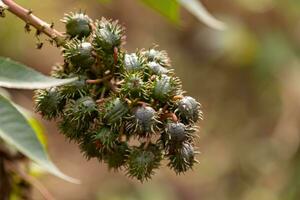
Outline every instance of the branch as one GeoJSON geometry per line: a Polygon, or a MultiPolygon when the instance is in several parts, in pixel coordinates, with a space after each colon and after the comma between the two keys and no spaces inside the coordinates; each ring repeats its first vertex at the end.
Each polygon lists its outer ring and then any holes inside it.
{"type": "Polygon", "coordinates": [[[7,10],[22,20],[28,25],[30,25],[37,29],[38,31],[43,33],[55,41],[58,46],[62,46],[64,42],[64,35],[60,32],[54,29],[53,26],[47,23],[41,19],[36,16],[32,14],[32,11],[24,8],[16,3],[12,0],[2,0],[3,3],[7,6],[7,10]]]}

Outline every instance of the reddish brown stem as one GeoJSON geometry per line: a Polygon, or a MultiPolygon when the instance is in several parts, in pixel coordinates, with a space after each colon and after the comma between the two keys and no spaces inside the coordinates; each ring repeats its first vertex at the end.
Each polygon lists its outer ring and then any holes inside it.
{"type": "Polygon", "coordinates": [[[169,118],[174,122],[178,122],[178,120],[177,116],[173,113],[165,113],[161,115],[161,119],[163,120],[169,118]]]}
{"type": "Polygon", "coordinates": [[[63,45],[64,41],[64,35],[60,32],[54,29],[53,28],[52,26],[36,16],[31,13],[33,12],[29,10],[24,8],[16,3],[12,0],[2,0],[3,3],[8,6],[7,10],[25,22],[25,23],[30,25],[34,27],[39,31],[43,33],[48,36],[55,41],[58,46],[59,46],[63,45]]]}

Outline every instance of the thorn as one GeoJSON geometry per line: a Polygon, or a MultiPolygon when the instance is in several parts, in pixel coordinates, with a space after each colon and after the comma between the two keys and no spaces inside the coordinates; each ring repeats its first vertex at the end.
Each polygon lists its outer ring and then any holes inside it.
{"type": "Polygon", "coordinates": [[[24,27],[26,33],[30,33],[31,29],[30,24],[27,22],[24,27]]]}
{"type": "Polygon", "coordinates": [[[36,45],[37,50],[38,49],[42,49],[44,43],[42,42],[37,42],[36,45]]]}
{"type": "Polygon", "coordinates": [[[50,27],[52,30],[54,27],[54,22],[51,22],[50,27]]]}
{"type": "Polygon", "coordinates": [[[27,13],[27,15],[31,15],[33,13],[32,9],[29,9],[27,13]]]}

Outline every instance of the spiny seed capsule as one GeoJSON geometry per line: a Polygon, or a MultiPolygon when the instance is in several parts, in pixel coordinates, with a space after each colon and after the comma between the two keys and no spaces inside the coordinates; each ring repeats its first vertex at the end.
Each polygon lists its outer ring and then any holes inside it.
{"type": "Polygon", "coordinates": [[[143,61],[138,56],[136,53],[131,53],[133,54],[125,54],[124,59],[124,66],[126,70],[130,72],[133,71],[137,71],[142,69],[143,67],[143,61]]]}
{"type": "Polygon", "coordinates": [[[114,49],[114,47],[118,47],[120,46],[122,42],[123,28],[119,25],[117,21],[110,21],[104,18],[100,19],[102,20],[96,22],[96,28],[95,32],[93,36],[93,43],[96,49],[99,51],[99,49],[102,53],[106,53],[104,52],[107,51],[107,53],[112,53],[114,49]]]}
{"type": "Polygon", "coordinates": [[[93,64],[94,64],[96,59],[95,58],[93,55],[93,48],[91,44],[92,43],[76,40],[78,39],[74,39],[67,43],[65,48],[63,49],[64,55],[66,59],[70,60],[71,64],[77,69],[90,69],[93,64]]]}
{"type": "Polygon", "coordinates": [[[109,169],[112,169],[117,170],[126,164],[130,150],[127,143],[125,142],[118,142],[114,147],[111,151],[107,152],[104,157],[104,161],[108,164],[109,169]]]}
{"type": "Polygon", "coordinates": [[[94,137],[95,141],[99,142],[99,146],[106,149],[113,149],[116,143],[118,136],[119,135],[115,132],[111,130],[111,128],[106,127],[102,127],[94,133],[94,137]]]}
{"type": "Polygon", "coordinates": [[[79,141],[79,147],[84,156],[88,159],[94,158],[98,158],[100,160],[102,159],[102,155],[97,142],[92,136],[92,134],[81,134],[79,141]]]}
{"type": "Polygon", "coordinates": [[[180,86],[180,84],[176,78],[170,77],[166,75],[162,75],[162,76],[158,78],[153,82],[152,91],[152,96],[153,98],[163,102],[165,102],[169,100],[174,96],[180,92],[179,84],[180,86]]]}
{"type": "Polygon", "coordinates": [[[156,112],[152,107],[148,106],[140,106],[135,109],[134,114],[131,118],[132,120],[127,126],[127,130],[128,130],[133,134],[137,134],[141,136],[148,136],[152,134],[157,132],[159,121],[158,122],[158,117],[156,112]]]}
{"type": "Polygon", "coordinates": [[[171,71],[167,69],[158,63],[156,62],[149,62],[147,65],[149,69],[151,74],[160,75],[165,74],[167,74],[171,71]]]}
{"type": "Polygon", "coordinates": [[[134,98],[138,98],[138,97],[142,98],[146,96],[146,89],[145,84],[143,80],[142,75],[141,73],[126,73],[124,76],[124,82],[121,86],[120,91],[121,94],[127,97],[134,98]]]}
{"type": "Polygon", "coordinates": [[[75,122],[79,130],[83,125],[85,128],[84,123],[88,124],[88,122],[90,122],[96,117],[98,113],[97,106],[94,100],[90,97],[83,97],[75,101],[71,100],[68,104],[66,109],[65,110],[65,117],[70,120],[68,121],[75,122]]]}
{"type": "Polygon", "coordinates": [[[129,109],[127,104],[119,98],[114,98],[114,99],[107,102],[102,109],[102,112],[105,113],[104,116],[103,120],[108,124],[113,125],[116,123],[121,122],[123,117],[128,113],[129,109]]]}
{"type": "Polygon", "coordinates": [[[83,13],[79,12],[80,13],[72,13],[65,15],[64,19],[61,21],[64,22],[66,25],[66,32],[71,38],[76,37],[80,39],[84,37],[88,37],[91,34],[92,30],[91,25],[92,21],[88,16],[83,13]]]}
{"type": "Polygon", "coordinates": [[[181,149],[177,151],[173,152],[169,155],[169,161],[168,166],[172,169],[178,174],[183,173],[192,168],[195,162],[197,162],[195,159],[195,154],[194,149],[192,145],[188,143],[184,143],[181,149]]]}
{"type": "Polygon", "coordinates": [[[145,144],[143,144],[138,148],[134,148],[130,154],[128,160],[128,166],[127,173],[130,177],[134,177],[141,181],[142,182],[145,180],[149,179],[154,173],[154,169],[158,168],[160,164],[160,162],[162,158],[161,152],[157,146],[153,144],[149,144],[149,146],[145,148],[145,144]]]}
{"type": "Polygon", "coordinates": [[[191,123],[197,122],[198,119],[201,118],[202,113],[200,109],[200,104],[193,98],[189,96],[184,96],[178,103],[177,108],[175,112],[178,113],[178,114],[184,123],[188,123],[193,122],[191,123]]]}
{"type": "Polygon", "coordinates": [[[177,143],[181,143],[187,139],[187,134],[186,129],[184,124],[180,123],[169,122],[167,125],[166,130],[167,134],[170,136],[171,141],[177,143]]]}
{"type": "Polygon", "coordinates": [[[170,67],[170,60],[166,52],[164,51],[159,51],[155,49],[149,49],[149,50],[142,52],[142,55],[146,58],[148,62],[156,62],[165,67],[170,67]]]}
{"type": "Polygon", "coordinates": [[[41,113],[42,116],[47,119],[50,120],[57,117],[61,112],[64,106],[65,102],[62,97],[57,88],[52,88],[48,89],[42,90],[37,90],[35,96],[36,107],[36,111],[41,113]]]}
{"type": "Polygon", "coordinates": [[[59,90],[64,99],[75,99],[86,96],[89,92],[89,88],[90,89],[88,84],[86,84],[86,80],[85,77],[79,77],[78,80],[75,81],[66,85],[61,86],[60,85],[59,90]]]}

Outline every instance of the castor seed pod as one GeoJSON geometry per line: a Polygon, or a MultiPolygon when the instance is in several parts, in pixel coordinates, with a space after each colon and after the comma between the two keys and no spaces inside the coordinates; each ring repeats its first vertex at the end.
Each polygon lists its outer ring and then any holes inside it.
{"type": "Polygon", "coordinates": [[[86,157],[87,159],[96,158],[99,160],[102,160],[103,158],[102,152],[99,145],[98,144],[95,140],[92,134],[86,133],[88,134],[81,134],[81,138],[79,140],[79,147],[85,158],[86,157]]]}
{"type": "Polygon", "coordinates": [[[175,143],[181,143],[186,140],[187,136],[187,134],[186,129],[184,124],[180,123],[173,122],[169,122],[166,127],[166,132],[170,137],[171,141],[175,143]]]}
{"type": "Polygon", "coordinates": [[[175,112],[177,113],[184,123],[192,123],[197,122],[198,119],[202,117],[202,112],[200,109],[200,103],[199,103],[193,98],[189,96],[184,96],[177,104],[177,108],[175,112]]]}
{"type": "Polygon", "coordinates": [[[142,182],[145,180],[149,179],[154,173],[154,169],[158,168],[159,167],[162,156],[160,149],[154,144],[150,144],[145,148],[146,143],[144,143],[139,147],[135,147],[131,152],[128,159],[128,165],[127,174],[129,177],[133,177],[137,179],[142,182]]]}
{"type": "Polygon", "coordinates": [[[78,121],[72,120],[72,118],[68,116],[64,115],[63,114],[62,119],[58,124],[59,129],[62,134],[67,138],[70,140],[80,141],[86,134],[88,129],[90,125],[90,122],[87,122],[79,124],[78,121]]]}
{"type": "Polygon", "coordinates": [[[66,45],[63,50],[64,54],[63,54],[66,59],[70,61],[71,64],[75,67],[74,72],[78,72],[81,71],[77,69],[90,69],[93,64],[94,64],[96,59],[95,58],[93,55],[93,48],[91,44],[92,43],[82,41],[75,39],[74,39],[69,42],[66,45]]]}
{"type": "Polygon", "coordinates": [[[117,142],[111,151],[107,151],[104,155],[104,161],[108,164],[108,168],[111,169],[117,170],[126,164],[130,150],[127,143],[125,142],[117,142]]]}
{"type": "Polygon", "coordinates": [[[61,94],[64,98],[65,99],[75,99],[86,96],[89,93],[90,85],[86,84],[86,82],[85,77],[79,77],[78,80],[77,80],[73,82],[59,87],[59,92],[60,90],[61,94]]]}
{"type": "Polygon", "coordinates": [[[127,103],[126,103],[119,98],[115,98],[112,100],[110,100],[106,103],[105,103],[103,108],[101,108],[102,113],[105,113],[103,119],[105,122],[106,123],[110,125],[114,125],[116,123],[121,122],[123,117],[128,113],[129,109],[127,103]]]}
{"type": "Polygon", "coordinates": [[[168,154],[169,160],[168,166],[175,171],[176,175],[177,174],[183,173],[190,169],[192,169],[193,165],[197,162],[195,159],[195,154],[194,149],[192,145],[188,143],[184,143],[180,150],[173,152],[169,155],[168,154]]]}
{"type": "Polygon", "coordinates": [[[147,62],[147,66],[149,69],[151,74],[159,75],[166,74],[167,74],[171,71],[167,69],[158,63],[156,62],[149,62],[148,64],[147,62]]]}
{"type": "Polygon", "coordinates": [[[118,133],[115,132],[110,129],[112,128],[105,127],[101,127],[94,133],[94,137],[95,141],[99,142],[99,144],[102,148],[109,149],[107,150],[113,149],[117,141],[118,137],[118,133]]]}
{"type": "Polygon", "coordinates": [[[171,99],[171,98],[179,93],[180,93],[180,83],[178,79],[165,75],[163,75],[159,77],[153,82],[152,91],[152,95],[151,93],[152,98],[156,99],[162,102],[165,102],[171,99]]]}
{"type": "Polygon", "coordinates": [[[146,97],[146,86],[143,80],[142,74],[140,73],[126,73],[124,76],[124,83],[121,85],[120,92],[123,95],[130,98],[146,97]]]}
{"type": "Polygon", "coordinates": [[[86,128],[86,125],[94,119],[98,115],[98,111],[97,106],[94,100],[90,97],[83,97],[75,101],[73,100],[69,101],[64,112],[65,118],[69,121],[75,124],[78,129],[81,129],[82,127],[86,128]]]}
{"type": "Polygon", "coordinates": [[[51,88],[49,89],[37,90],[35,93],[35,101],[36,105],[35,107],[37,112],[40,112],[43,117],[49,120],[58,117],[62,110],[65,104],[65,102],[57,88],[51,88]]]}
{"type": "Polygon", "coordinates": [[[170,67],[170,60],[166,52],[167,51],[161,51],[154,49],[148,49],[150,50],[143,51],[142,54],[146,59],[149,62],[156,62],[165,67],[170,67]]]}
{"type": "Polygon", "coordinates": [[[125,54],[124,59],[124,66],[126,70],[130,72],[135,71],[141,70],[143,67],[143,62],[140,57],[137,57],[139,56],[135,53],[131,53],[133,54],[125,54]]]}
{"type": "Polygon", "coordinates": [[[122,44],[122,40],[124,29],[119,25],[117,21],[111,21],[104,18],[100,19],[102,20],[96,22],[96,28],[95,32],[93,36],[93,45],[96,49],[102,53],[109,53],[109,54],[114,52],[114,48],[117,47],[117,48],[122,44]]]}
{"type": "Polygon", "coordinates": [[[84,38],[82,37],[87,37],[91,34],[92,30],[91,26],[92,20],[85,14],[80,12],[73,14],[75,13],[66,14],[62,22],[64,22],[66,26],[66,32],[71,38],[76,37],[79,39],[84,38]]]}
{"type": "Polygon", "coordinates": [[[158,124],[159,124],[157,112],[151,107],[149,106],[140,106],[135,109],[135,110],[130,122],[128,123],[126,128],[130,133],[134,135],[138,135],[144,137],[148,136],[157,132],[158,128],[158,124]]]}

